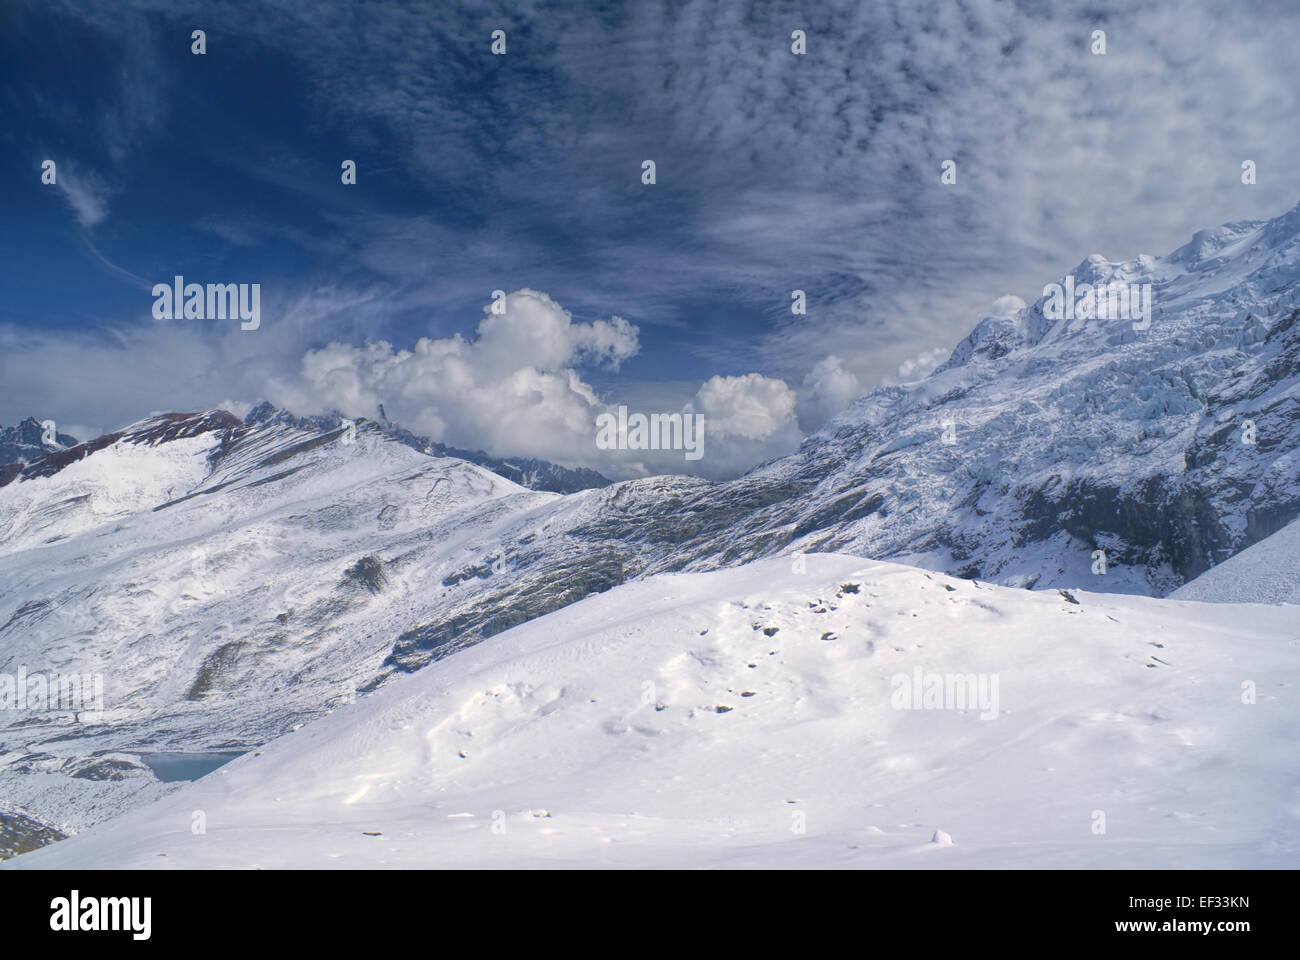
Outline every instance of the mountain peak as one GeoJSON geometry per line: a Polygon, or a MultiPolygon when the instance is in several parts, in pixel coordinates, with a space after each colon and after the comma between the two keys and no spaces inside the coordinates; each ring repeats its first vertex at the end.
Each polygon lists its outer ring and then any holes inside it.
{"type": "MultiPolygon", "coordinates": [[[[79,442],[69,435],[59,435],[60,443],[57,447],[45,444],[35,448],[40,452],[30,459],[19,459],[0,466],[0,488],[16,480],[25,480],[52,476],[66,467],[122,440],[132,444],[155,445],[240,426],[239,420],[223,409],[193,413],[170,413],[154,415],[136,422],[121,430],[106,434],[86,442],[79,442]]],[[[35,421],[30,418],[14,429],[23,430],[35,421]]]]}
{"type": "Polygon", "coordinates": [[[965,365],[973,360],[995,360],[1027,345],[1026,305],[1022,299],[1013,295],[1005,295],[994,302],[977,323],[971,333],[956,347],[948,360],[934,371],[936,374],[946,370],[965,365]]]}
{"type": "Polygon", "coordinates": [[[75,446],[79,441],[67,433],[59,433],[52,420],[43,421],[30,416],[14,426],[0,428],[0,468],[20,463],[25,464],[41,458],[49,453],[75,446]]]}

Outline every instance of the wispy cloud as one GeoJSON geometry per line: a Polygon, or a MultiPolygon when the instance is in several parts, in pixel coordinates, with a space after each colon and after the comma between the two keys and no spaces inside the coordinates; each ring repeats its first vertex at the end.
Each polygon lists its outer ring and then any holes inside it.
{"type": "MultiPolygon", "coordinates": [[[[807,431],[871,386],[924,375],[1004,293],[1032,299],[1044,284],[1095,251],[1116,259],[1171,250],[1197,228],[1228,220],[1276,215],[1300,199],[1298,107],[1291,65],[1300,7],[1266,0],[1221,9],[1185,0],[1075,5],[1028,2],[753,4],[654,1],[600,10],[527,0],[502,8],[457,2],[432,15],[420,4],[289,2],[253,6],[143,0],[126,8],[80,0],[52,0],[60,10],[127,46],[122,65],[110,71],[115,95],[97,120],[107,177],[142,162],[140,145],[176,108],[174,89],[158,80],[182,70],[227,69],[238,51],[269,50],[306,102],[286,130],[242,129],[239,115],[214,118],[260,148],[221,155],[229,170],[286,202],[266,210],[259,199],[190,217],[189,226],[245,252],[287,242],[315,259],[290,279],[299,291],[298,332],[362,346],[382,336],[397,344],[473,330],[465,303],[480,303],[492,288],[540,287],[586,316],[626,315],[641,329],[641,350],[606,387],[606,396],[668,394],[693,403],[680,384],[757,374],[789,385],[798,427],[807,431]],[[201,65],[176,52],[200,24],[214,41],[201,65]],[[358,158],[361,186],[340,189],[336,171],[343,156],[358,158]],[[1237,175],[1245,158],[1259,165],[1258,184],[1243,187],[1237,175]],[[492,57],[488,35],[506,29],[510,53],[492,57]],[[789,293],[806,290],[808,314],[791,314],[789,293]],[[807,31],[807,55],[789,51],[794,28],[807,31]],[[654,187],[638,180],[644,159],[658,163],[654,187]],[[1088,50],[1095,28],[1108,34],[1104,57],[1088,50]],[[940,183],[940,163],[956,161],[956,184],[940,183]]],[[[108,212],[105,184],[73,177],[64,192],[82,226],[102,224],[108,212]]],[[[717,392],[739,406],[753,397],[739,390],[717,392]]]]}
{"type": "Polygon", "coordinates": [[[106,219],[109,211],[108,202],[109,191],[103,180],[91,172],[78,169],[65,161],[57,170],[56,186],[60,189],[79,224],[88,229],[96,226],[106,219]]]}

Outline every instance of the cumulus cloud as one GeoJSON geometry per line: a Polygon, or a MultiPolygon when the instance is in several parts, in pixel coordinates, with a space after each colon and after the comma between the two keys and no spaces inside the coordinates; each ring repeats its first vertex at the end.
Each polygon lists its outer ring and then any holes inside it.
{"type": "Polygon", "coordinates": [[[801,428],[808,433],[815,431],[827,420],[847,407],[852,401],[865,392],[858,376],[848,368],[839,356],[829,355],[817,363],[804,378],[798,401],[798,417],[801,428]]]}
{"type": "Polygon", "coordinates": [[[798,395],[783,381],[756,373],[739,376],[713,376],[699,387],[687,409],[704,416],[706,442],[704,455],[696,471],[708,476],[719,477],[733,475],[760,461],[785,454],[794,448],[802,437],[795,416],[798,395]]]}
{"type": "Polygon", "coordinates": [[[381,402],[388,417],[415,432],[461,448],[482,449],[499,456],[533,456],[568,465],[591,467],[614,479],[665,473],[693,473],[716,478],[736,475],[761,460],[789,452],[802,438],[793,417],[795,393],[782,381],[756,374],[650,387],[643,382],[616,380],[599,393],[579,370],[615,370],[639,352],[637,328],[620,317],[581,323],[545,293],[525,288],[505,296],[503,314],[486,309],[473,335],[420,339],[407,349],[382,340],[359,345],[336,341],[302,352],[303,332],[341,310],[371,322],[384,305],[371,291],[336,290],[276,302],[256,335],[239,332],[238,325],[125,322],[92,332],[48,333],[0,324],[0,377],[10,388],[0,395],[0,424],[33,415],[89,425],[78,428],[90,437],[159,411],[223,408],[241,415],[262,396],[301,415],[337,410],[347,415],[377,418],[381,402]],[[680,450],[600,450],[596,445],[596,417],[621,406],[631,413],[700,413],[706,420],[703,457],[688,462],[680,450]]]}
{"type": "Polygon", "coordinates": [[[453,446],[483,450],[496,455],[532,456],[599,470],[612,478],[687,472],[714,477],[733,476],[758,461],[790,451],[802,436],[795,418],[796,394],[784,381],[755,373],[710,378],[684,400],[670,389],[640,394],[629,407],[617,388],[602,397],[578,370],[589,365],[615,370],[639,351],[636,328],[621,317],[580,323],[544,292],[523,288],[506,296],[500,314],[487,307],[473,337],[422,338],[407,350],[382,340],[361,346],[335,342],[304,354],[295,376],[277,379],[267,394],[273,402],[301,411],[335,408],[348,415],[376,417],[381,403],[387,415],[415,432],[453,446]],[[616,411],[627,406],[626,414],[701,414],[704,419],[703,456],[688,461],[681,450],[599,449],[596,445],[596,417],[616,411]]]}
{"type": "Polygon", "coordinates": [[[696,394],[695,408],[706,416],[710,431],[718,436],[758,440],[767,439],[791,422],[795,405],[795,394],[784,381],[753,373],[742,376],[714,376],[704,383],[696,394]]]}
{"type": "Polygon", "coordinates": [[[335,342],[304,354],[297,376],[276,381],[268,392],[272,401],[302,411],[333,407],[349,415],[375,417],[382,402],[388,415],[412,430],[451,445],[484,450],[494,454],[532,456],[574,464],[597,465],[592,423],[604,405],[576,370],[579,365],[595,365],[615,369],[639,350],[636,328],[620,317],[581,324],[545,293],[524,288],[500,300],[502,313],[487,305],[474,337],[420,338],[411,349],[399,349],[384,340],[359,346],[335,342]]]}

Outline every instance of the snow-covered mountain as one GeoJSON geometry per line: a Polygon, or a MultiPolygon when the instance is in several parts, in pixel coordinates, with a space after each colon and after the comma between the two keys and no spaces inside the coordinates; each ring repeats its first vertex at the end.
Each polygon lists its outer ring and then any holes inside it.
{"type": "Polygon", "coordinates": [[[1,794],[11,803],[72,828],[117,809],[98,805],[101,797],[125,798],[153,782],[139,761],[103,762],[117,752],[247,745],[273,737],[304,716],[347,700],[390,653],[394,636],[438,607],[443,567],[481,560],[466,544],[491,535],[504,516],[518,516],[558,495],[532,492],[464,460],[425,457],[368,424],[322,432],[273,422],[252,427],[221,411],[154,418],[30,465],[0,492],[0,674],[103,675],[105,690],[103,713],[78,719],[69,711],[0,711],[1,794]]]}
{"type": "MultiPolygon", "coordinates": [[[[62,449],[73,446],[78,442],[75,437],[47,426],[33,417],[29,417],[15,426],[0,427],[0,477],[4,476],[6,467],[13,464],[30,462],[62,449]]],[[[10,467],[7,471],[11,474],[17,471],[10,467]]]]}
{"type": "MultiPolygon", "coordinates": [[[[420,452],[437,457],[452,457],[482,466],[524,487],[558,493],[570,493],[607,486],[612,481],[595,471],[585,468],[568,468],[544,460],[520,457],[494,457],[482,451],[473,451],[452,447],[415,434],[387,421],[374,424],[385,434],[420,452]]],[[[338,413],[320,416],[299,417],[266,401],[262,401],[254,406],[243,419],[246,425],[255,426],[273,422],[305,429],[332,430],[341,427],[343,419],[338,413]]]]}
{"type": "Polygon", "coordinates": [[[1235,223],[1201,233],[1167,257],[1113,262],[1091,256],[1072,273],[1077,284],[1150,284],[1153,313],[1149,329],[1135,330],[1132,320],[1047,319],[1045,297],[1029,307],[1006,306],[980,321],[949,361],[921,382],[874,391],[805,442],[798,454],[760,468],[743,480],[752,488],[766,482],[782,492],[767,506],[747,511],[722,542],[690,544],[691,555],[725,561],[738,554],[762,555],[792,549],[846,551],[1009,584],[1056,586],[1089,583],[1099,588],[1163,595],[1300,515],[1300,213],[1299,207],[1272,221],[1235,223]],[[1096,550],[1106,551],[1106,573],[1092,575],[1096,550]]]}
{"type": "Polygon", "coordinates": [[[1092,257],[1075,270],[1075,282],[1151,283],[1151,327],[1134,331],[1132,320],[1047,319],[1044,300],[1028,307],[1001,300],[939,370],[923,381],[874,391],[787,456],[722,484],[689,477],[653,477],[560,494],[529,488],[385,424],[299,417],[264,405],[242,420],[222,411],[167,415],[22,463],[0,479],[0,673],[100,674],[106,683],[103,713],[0,711],[0,830],[79,829],[168,791],[140,758],[148,753],[249,750],[489,637],[612,588],[661,573],[709,571],[794,552],[839,552],[901,561],[956,577],[1030,586],[1162,595],[1280,528],[1300,513],[1300,393],[1300,207],[1270,222],[1232,224],[1202,233],[1170,256],[1114,263],[1092,257]]]}
{"type": "Polygon", "coordinates": [[[30,868],[616,867],[1289,867],[1300,853],[1300,819],[1295,796],[1298,648],[1292,614],[1284,607],[1238,608],[1127,596],[1009,589],[856,557],[808,556],[798,573],[785,558],[707,574],[666,575],[622,586],[505,632],[244,756],[155,804],[9,863],[30,868]]]}

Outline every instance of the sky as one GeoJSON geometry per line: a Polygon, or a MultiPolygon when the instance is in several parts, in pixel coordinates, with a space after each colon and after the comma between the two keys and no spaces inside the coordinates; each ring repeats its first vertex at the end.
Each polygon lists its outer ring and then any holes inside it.
{"type": "Polygon", "coordinates": [[[1300,89],[1294,69],[1300,5],[1288,2],[1206,3],[880,2],[391,3],[0,0],[0,425],[35,416],[88,438],[156,412],[226,407],[240,414],[263,397],[300,413],[378,414],[450,445],[594,468],[614,478],[672,471],[723,478],[787,451],[866,391],[922,377],[946,358],[993,302],[1008,293],[1029,302],[1091,253],[1117,260],[1172,251],[1206,226],[1280,215],[1300,201],[1300,89]],[[706,416],[705,456],[597,449],[595,416],[624,404],[630,412],[696,412],[706,416]],[[153,287],[181,275],[186,282],[259,284],[259,327],[245,331],[237,319],[157,318],[153,287]],[[807,314],[792,314],[792,290],[806,291],[807,314]],[[1244,159],[1256,162],[1257,183],[1240,183],[1244,159]],[[1105,30],[1106,54],[1093,54],[1093,31],[1105,30]],[[794,30],[805,32],[806,54],[791,52],[794,30]],[[940,182],[946,160],[955,161],[956,183],[940,182]],[[495,30],[505,31],[505,54],[491,52],[495,30]],[[204,30],[205,53],[193,53],[193,30],[204,30]],[[490,312],[495,290],[505,293],[503,315],[490,312]],[[55,161],[55,183],[42,182],[44,161],[55,161]],[[655,183],[643,183],[644,161],[655,162],[655,183]]]}

